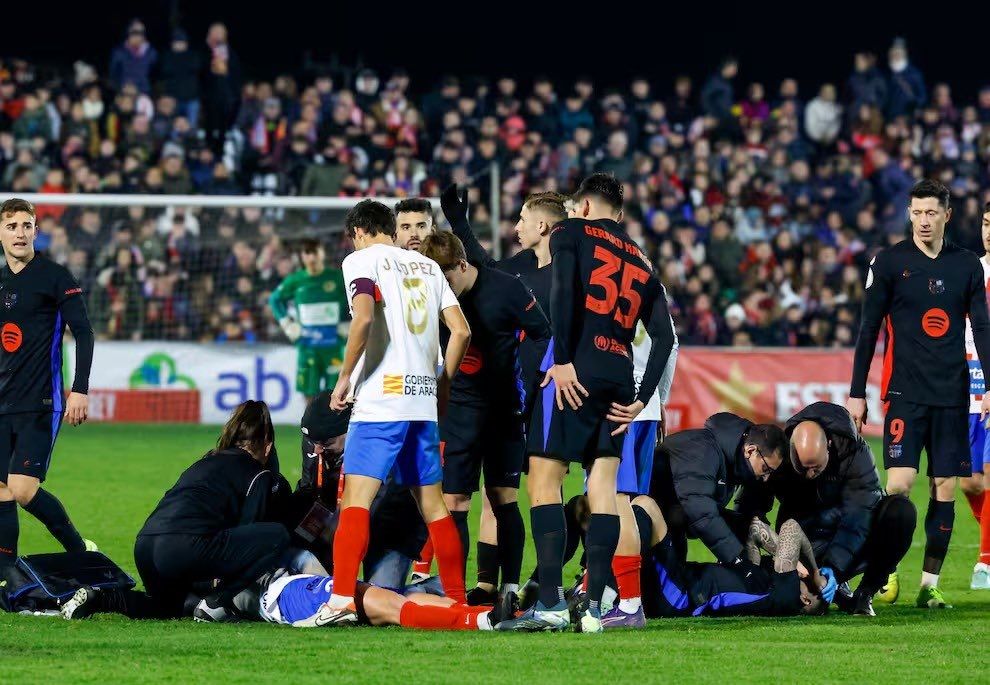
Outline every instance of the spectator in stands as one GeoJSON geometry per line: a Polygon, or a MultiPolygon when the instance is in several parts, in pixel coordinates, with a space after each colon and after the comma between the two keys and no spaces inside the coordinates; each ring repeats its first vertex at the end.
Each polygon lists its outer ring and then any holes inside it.
{"type": "Polygon", "coordinates": [[[836,102],[837,96],[835,87],[831,84],[825,84],[821,88],[817,97],[811,100],[806,107],[804,123],[806,133],[809,139],[826,149],[830,148],[839,136],[842,124],[842,107],[836,102]]]}
{"type": "Polygon", "coordinates": [[[177,112],[187,120],[194,129],[198,124],[200,105],[200,81],[202,66],[200,53],[190,48],[188,35],[184,29],[176,27],[172,32],[170,48],[162,56],[159,73],[161,80],[162,92],[174,98],[177,104],[177,112]]]}
{"type": "Polygon", "coordinates": [[[139,19],[133,19],[128,26],[124,42],[112,51],[109,72],[109,81],[114,88],[119,89],[128,83],[133,84],[141,93],[149,93],[151,89],[150,74],[158,59],[157,53],[147,40],[144,25],[139,19]]]}
{"type": "Polygon", "coordinates": [[[206,39],[207,52],[202,80],[202,100],[204,115],[204,129],[211,147],[218,158],[223,155],[223,146],[228,130],[236,118],[241,87],[241,70],[240,61],[228,42],[228,34],[226,26],[220,22],[210,25],[206,39]]]}
{"type": "Polygon", "coordinates": [[[909,62],[906,41],[898,37],[893,43],[888,54],[888,61],[890,70],[886,111],[889,118],[893,118],[911,114],[926,103],[927,93],[923,77],[920,71],[909,62]]]}

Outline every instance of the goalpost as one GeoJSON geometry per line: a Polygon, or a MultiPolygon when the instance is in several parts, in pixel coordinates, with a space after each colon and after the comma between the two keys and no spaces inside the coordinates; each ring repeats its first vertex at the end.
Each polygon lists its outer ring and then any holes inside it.
{"type": "MultiPolygon", "coordinates": [[[[91,419],[99,421],[221,423],[233,407],[247,399],[265,399],[276,423],[297,423],[304,410],[303,399],[295,389],[297,353],[272,317],[267,298],[282,279],[299,267],[295,247],[302,238],[318,238],[326,249],[328,266],[337,266],[352,248],[342,232],[345,212],[364,198],[312,197],[174,195],[17,194],[38,208],[38,248],[71,271],[82,285],[97,338],[90,393],[91,419]]],[[[67,332],[63,368],[69,378],[74,367],[74,347],[67,332]]],[[[438,199],[431,199],[438,221],[444,224],[438,199]]],[[[373,198],[392,206],[402,198],[373,198]]]]}

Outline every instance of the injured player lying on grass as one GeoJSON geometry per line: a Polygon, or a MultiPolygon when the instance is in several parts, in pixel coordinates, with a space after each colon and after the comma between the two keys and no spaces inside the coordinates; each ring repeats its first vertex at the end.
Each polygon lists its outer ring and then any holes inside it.
{"type": "MultiPolygon", "coordinates": [[[[835,592],[836,583],[819,573],[808,538],[794,520],[785,521],[778,533],[760,519],[752,519],[745,544],[746,559],[737,564],[686,562],[677,554],[659,506],[649,496],[638,496],[632,504],[640,535],[643,560],[640,579],[644,614],[648,618],[745,615],[753,616],[812,615],[824,613],[835,592]]],[[[569,529],[585,530],[587,523],[587,508],[580,495],[567,504],[572,514],[569,529]]],[[[568,604],[574,613],[585,599],[579,582],[568,594],[568,604]]],[[[535,594],[532,579],[525,589],[524,602],[535,594]]],[[[606,629],[630,627],[620,620],[605,624],[606,629]]],[[[567,549],[572,554],[576,551],[577,543],[570,540],[567,549]]],[[[605,596],[610,599],[617,596],[610,587],[605,596]]]]}

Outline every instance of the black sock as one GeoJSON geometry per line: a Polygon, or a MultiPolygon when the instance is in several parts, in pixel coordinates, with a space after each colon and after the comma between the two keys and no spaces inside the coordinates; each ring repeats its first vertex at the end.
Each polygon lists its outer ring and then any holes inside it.
{"type": "Polygon", "coordinates": [[[0,570],[15,563],[17,556],[17,546],[19,531],[19,526],[16,502],[12,500],[0,502],[0,570]]]}
{"type": "Polygon", "coordinates": [[[470,536],[468,520],[469,511],[452,511],[451,514],[458,532],[460,538],[462,549],[464,566],[466,567],[466,562],[470,546],[470,536]]]}
{"type": "Polygon", "coordinates": [[[477,558],[477,581],[479,584],[486,583],[497,587],[498,583],[499,567],[499,546],[479,541],[476,546],[477,558]]]}
{"type": "Polygon", "coordinates": [[[44,490],[39,488],[32,500],[23,508],[47,527],[50,532],[68,552],[78,552],[85,551],[85,544],[79,533],[71,522],[65,509],[59,500],[51,494],[44,490]]]}
{"type": "Polygon", "coordinates": [[[502,583],[518,585],[520,580],[522,559],[525,542],[525,527],[517,502],[511,502],[492,507],[497,523],[498,558],[502,577],[502,583]]]}
{"type": "Polygon", "coordinates": [[[954,519],[954,502],[942,502],[931,498],[925,520],[926,544],[923,571],[938,575],[948,550],[954,519]]]}
{"type": "Polygon", "coordinates": [[[645,557],[650,554],[650,543],[652,539],[653,529],[653,522],[646,510],[637,505],[633,505],[632,508],[637,525],[640,542],[640,554],[645,557]]]}
{"type": "Polygon", "coordinates": [[[910,547],[917,520],[917,514],[914,504],[906,497],[898,495],[884,497],[874,514],[874,519],[865,545],[866,557],[866,567],[857,592],[872,597],[886,582],[889,574],[893,572],[910,547]]]}
{"type": "Polygon", "coordinates": [[[563,507],[560,503],[531,507],[531,529],[535,544],[540,587],[539,596],[540,603],[547,608],[554,607],[564,601],[562,584],[563,558],[566,531],[563,507]]]}
{"type": "Polygon", "coordinates": [[[592,513],[590,519],[587,536],[588,588],[589,609],[593,615],[597,615],[604,590],[609,580],[612,576],[611,565],[618,544],[620,531],[619,516],[610,514],[598,514],[592,513]]]}

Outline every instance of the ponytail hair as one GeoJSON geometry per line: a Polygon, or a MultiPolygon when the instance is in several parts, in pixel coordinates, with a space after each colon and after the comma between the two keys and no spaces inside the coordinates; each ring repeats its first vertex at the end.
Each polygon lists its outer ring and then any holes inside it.
{"type": "Polygon", "coordinates": [[[274,430],[269,409],[264,401],[248,400],[237,406],[224,426],[218,439],[215,452],[237,447],[243,448],[259,460],[265,458],[265,450],[267,445],[274,442],[274,430]]]}

